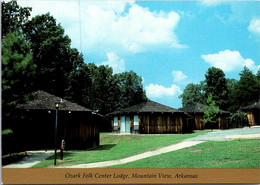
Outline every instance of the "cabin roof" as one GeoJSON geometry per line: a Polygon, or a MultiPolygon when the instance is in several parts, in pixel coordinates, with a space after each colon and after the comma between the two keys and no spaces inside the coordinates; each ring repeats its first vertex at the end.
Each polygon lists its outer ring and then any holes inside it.
{"type": "MultiPolygon", "coordinates": [[[[57,100],[61,100],[61,98],[43,91],[39,90],[40,91],[33,92],[32,94],[34,97],[34,99],[24,104],[19,104],[15,107],[18,109],[35,110],[55,110],[55,103],[57,100]]],[[[62,103],[60,104],[59,105],[59,110],[64,111],[70,111],[87,112],[91,112],[93,111],[89,109],[84,107],[77,104],[64,99],[62,99],[62,103]]]]}
{"type": "Polygon", "coordinates": [[[168,113],[173,113],[177,112],[182,113],[184,112],[161,104],[150,100],[148,100],[148,101],[137,104],[126,108],[124,108],[120,110],[110,113],[109,115],[119,114],[130,113],[142,113],[146,112],[147,113],[149,112],[154,113],[158,112],[163,113],[161,112],[168,113]]]}
{"type": "MultiPolygon", "coordinates": [[[[188,113],[204,113],[206,111],[205,108],[206,107],[208,106],[200,103],[194,103],[196,104],[189,105],[185,107],[178,109],[188,113]]],[[[224,114],[229,114],[230,112],[223,110],[219,109],[219,113],[224,114]]]]}
{"type": "Polygon", "coordinates": [[[255,109],[260,109],[260,101],[258,102],[256,102],[252,104],[245,107],[242,107],[242,110],[246,110],[255,109]]]}

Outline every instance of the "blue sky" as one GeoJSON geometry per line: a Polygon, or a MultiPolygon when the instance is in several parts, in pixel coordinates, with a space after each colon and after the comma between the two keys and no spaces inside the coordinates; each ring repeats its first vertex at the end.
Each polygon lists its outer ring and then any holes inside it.
{"type": "Polygon", "coordinates": [[[72,40],[72,46],[78,48],[84,55],[85,62],[93,62],[98,65],[103,64],[111,66],[115,73],[132,70],[143,78],[143,85],[149,99],[176,108],[181,107],[181,101],[178,97],[188,83],[198,83],[203,80],[207,69],[213,66],[220,68],[225,72],[227,78],[239,79],[239,73],[245,65],[255,73],[260,66],[260,1],[225,1],[209,0],[193,1],[122,1],[116,0],[102,1],[69,0],[49,1],[17,0],[21,6],[29,6],[33,8],[32,16],[44,13],[50,12],[64,28],[66,33],[72,40]]]}

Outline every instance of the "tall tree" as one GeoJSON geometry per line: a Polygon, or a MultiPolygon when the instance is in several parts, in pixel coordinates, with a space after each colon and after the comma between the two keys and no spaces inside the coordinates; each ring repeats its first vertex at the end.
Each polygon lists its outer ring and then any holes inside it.
{"type": "Polygon", "coordinates": [[[243,67],[245,68],[240,72],[240,78],[235,87],[235,91],[236,107],[234,108],[239,109],[240,106],[241,107],[249,105],[259,100],[259,86],[257,78],[258,77],[251,72],[247,67],[243,67]]]}
{"type": "Polygon", "coordinates": [[[82,55],[78,53],[76,49],[70,49],[71,41],[69,37],[64,34],[64,30],[61,25],[56,23],[56,19],[48,13],[47,14],[39,15],[32,18],[32,20],[25,24],[25,28],[24,31],[26,35],[28,40],[32,43],[32,49],[33,53],[34,61],[37,65],[36,73],[35,86],[36,89],[41,89],[59,96],[65,96],[65,89],[68,87],[67,80],[71,72],[76,69],[83,64],[83,59],[82,55]]]}
{"type": "Polygon", "coordinates": [[[190,83],[186,86],[183,92],[179,97],[180,98],[182,98],[182,105],[183,107],[197,103],[200,103],[205,104],[206,100],[205,99],[205,94],[203,90],[204,86],[203,82],[199,83],[201,84],[196,84],[190,83]]]}
{"type": "Polygon", "coordinates": [[[8,2],[4,2],[4,0],[1,4],[2,8],[2,40],[5,35],[9,33],[7,32],[12,32],[17,31],[22,32],[22,30],[24,26],[24,24],[28,22],[31,10],[33,9],[29,7],[21,7],[18,5],[16,0],[12,0],[8,2]]]}
{"type": "Polygon", "coordinates": [[[224,72],[221,69],[213,67],[211,68],[209,68],[205,75],[205,83],[206,81],[205,89],[205,93],[207,97],[211,94],[213,99],[216,103],[216,105],[220,107],[222,109],[226,109],[228,106],[228,94],[229,94],[226,81],[224,72]]]}
{"type": "Polygon", "coordinates": [[[237,104],[236,97],[236,85],[238,82],[238,81],[234,79],[228,79],[230,78],[226,79],[227,83],[227,86],[229,94],[228,99],[229,97],[228,103],[227,110],[233,112],[237,111],[237,107],[236,102],[237,104]]]}
{"type": "Polygon", "coordinates": [[[143,89],[142,78],[132,71],[128,71],[130,72],[125,72],[117,74],[116,73],[116,77],[118,80],[120,90],[120,94],[119,105],[120,108],[125,107],[131,106],[142,102],[147,100],[146,94],[144,90],[143,89]]]}
{"type": "Polygon", "coordinates": [[[10,32],[4,37],[2,47],[2,97],[3,119],[3,124],[7,124],[12,118],[12,112],[17,103],[24,102],[26,97],[25,95],[31,91],[32,81],[35,71],[36,66],[33,62],[33,55],[31,52],[30,44],[26,41],[23,35],[17,32],[10,32]]]}
{"type": "Polygon", "coordinates": [[[202,120],[205,124],[205,126],[212,129],[217,127],[217,125],[219,121],[218,115],[219,109],[215,104],[215,100],[214,102],[212,95],[210,93],[207,99],[207,105],[209,106],[203,107],[207,110],[204,113],[204,119],[202,120]]]}

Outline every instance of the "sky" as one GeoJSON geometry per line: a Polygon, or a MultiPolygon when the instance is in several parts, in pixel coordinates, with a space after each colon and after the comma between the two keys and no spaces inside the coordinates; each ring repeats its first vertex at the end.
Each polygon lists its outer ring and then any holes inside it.
{"type": "Polygon", "coordinates": [[[19,6],[32,6],[32,16],[43,14],[48,12],[56,18],[72,41],[72,46],[82,52],[86,63],[102,64],[111,66],[116,73],[132,70],[142,77],[144,89],[149,99],[174,108],[182,107],[180,96],[188,82],[197,84],[204,80],[206,71],[213,66],[223,70],[227,78],[233,78],[239,81],[239,74],[245,65],[255,74],[260,67],[260,1],[223,1],[217,0],[185,1],[152,1],[88,0],[41,0],[18,0],[19,6]]]}

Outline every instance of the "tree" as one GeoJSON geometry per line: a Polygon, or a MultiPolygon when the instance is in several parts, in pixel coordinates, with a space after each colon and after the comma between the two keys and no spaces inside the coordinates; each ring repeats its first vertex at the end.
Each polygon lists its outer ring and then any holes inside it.
{"type": "Polygon", "coordinates": [[[116,77],[118,80],[120,90],[119,107],[120,108],[122,108],[134,105],[142,102],[147,100],[147,98],[144,90],[143,89],[142,78],[132,71],[128,71],[130,72],[125,72],[118,74],[116,74],[116,77]]]}
{"type": "Polygon", "coordinates": [[[132,71],[113,75],[113,71],[111,67],[102,65],[98,66],[92,63],[88,63],[90,64],[85,64],[77,70],[72,73],[69,79],[69,87],[67,93],[67,98],[81,105],[88,107],[93,110],[101,114],[106,114],[112,112],[121,108],[133,105],[147,100],[142,84],[142,78],[132,71]]]}
{"type": "Polygon", "coordinates": [[[246,106],[258,101],[259,99],[259,87],[258,83],[257,76],[252,73],[247,67],[243,67],[245,68],[240,72],[240,78],[235,87],[235,93],[236,107],[234,108],[239,109],[239,107],[241,107],[246,106]]]}
{"type": "Polygon", "coordinates": [[[213,99],[216,103],[216,105],[225,110],[227,108],[228,104],[228,96],[229,92],[227,87],[227,83],[226,81],[224,72],[221,69],[213,67],[211,68],[209,68],[205,75],[205,83],[206,81],[205,90],[205,95],[208,96],[211,94],[213,99]]]}
{"type": "Polygon", "coordinates": [[[229,91],[229,97],[227,109],[229,111],[235,112],[237,109],[237,104],[235,91],[236,89],[236,85],[238,81],[234,79],[226,79],[227,83],[228,93],[229,91]]]}
{"type": "Polygon", "coordinates": [[[118,84],[115,77],[113,75],[113,71],[111,67],[100,65],[102,66],[97,66],[92,63],[87,64],[83,64],[83,66],[73,72],[69,79],[69,88],[67,94],[67,98],[79,104],[87,107],[101,114],[106,114],[115,110],[118,106],[119,96],[120,94],[118,84]]]}
{"type": "Polygon", "coordinates": [[[182,98],[182,105],[183,107],[197,103],[201,103],[204,104],[205,102],[205,95],[203,89],[203,82],[199,83],[201,84],[196,84],[190,83],[186,86],[183,92],[179,97],[180,98],[182,98]]]}
{"type": "Polygon", "coordinates": [[[209,106],[204,107],[205,110],[204,115],[204,119],[202,120],[205,124],[205,126],[210,128],[213,129],[218,124],[219,120],[218,115],[219,109],[216,105],[215,107],[215,101],[214,101],[212,96],[210,93],[207,99],[207,105],[209,106]]]}
{"type": "Polygon", "coordinates": [[[64,30],[61,25],[56,23],[56,19],[48,13],[47,14],[39,15],[32,18],[32,20],[25,24],[24,32],[27,38],[32,44],[32,48],[34,61],[37,65],[36,74],[35,85],[35,89],[41,89],[50,93],[63,97],[65,96],[65,91],[68,87],[67,80],[71,72],[79,67],[83,64],[83,59],[82,54],[79,54],[77,50],[70,47],[71,41],[69,37],[64,34],[64,30]]]}
{"type": "Polygon", "coordinates": [[[259,86],[258,91],[258,101],[260,101],[260,69],[259,67],[257,74],[256,75],[258,82],[258,88],[259,86]]]}
{"type": "Polygon", "coordinates": [[[12,0],[12,1],[5,3],[4,1],[1,3],[2,7],[2,41],[4,37],[8,32],[12,32],[17,31],[22,32],[22,31],[24,24],[28,22],[32,8],[28,7],[20,7],[15,0],[12,0]]]}
{"type": "Polygon", "coordinates": [[[15,32],[14,33],[10,32],[5,37],[3,40],[2,49],[2,97],[3,119],[3,127],[7,127],[9,122],[13,119],[12,113],[17,103],[24,102],[29,97],[25,95],[31,91],[32,81],[33,77],[35,73],[36,66],[33,62],[33,55],[31,52],[30,43],[27,42],[22,34],[15,32]]]}

